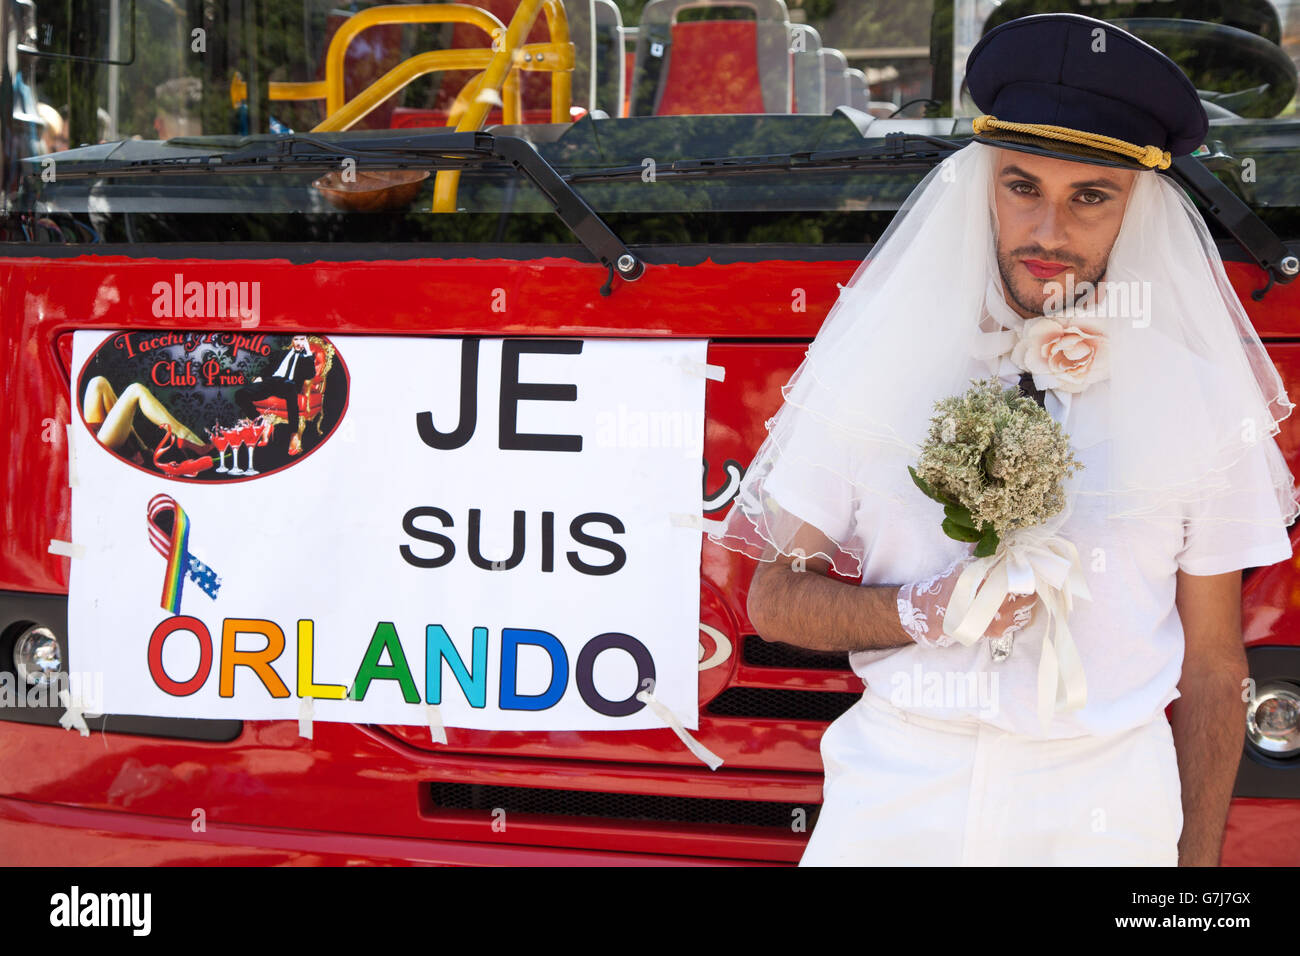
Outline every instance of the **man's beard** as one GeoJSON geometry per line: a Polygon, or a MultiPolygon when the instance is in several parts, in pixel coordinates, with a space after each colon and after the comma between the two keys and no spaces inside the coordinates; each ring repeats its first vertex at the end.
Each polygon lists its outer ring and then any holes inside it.
{"type": "MultiPolygon", "coordinates": [[[[1036,315],[1044,314],[1043,304],[1050,295],[1044,296],[1044,301],[1025,301],[1018,292],[1012,277],[1021,258],[1040,258],[1044,261],[1058,261],[1036,252],[1005,254],[999,250],[997,254],[997,260],[1003,287],[1006,293],[1020,310],[1036,315]]],[[[1062,297],[1065,291],[1065,276],[1070,272],[1074,272],[1075,303],[1063,303],[1063,307],[1076,304],[1090,287],[1100,282],[1105,274],[1107,262],[1103,262],[1093,269],[1067,261],[1066,268],[1049,279],[1040,280],[1045,283],[1054,282],[1060,285],[1062,297]]]]}

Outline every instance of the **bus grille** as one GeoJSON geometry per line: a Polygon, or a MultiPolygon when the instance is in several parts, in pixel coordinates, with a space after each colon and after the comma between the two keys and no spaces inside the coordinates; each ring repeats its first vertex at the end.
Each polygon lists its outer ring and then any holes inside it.
{"type": "Polygon", "coordinates": [[[440,809],[470,810],[490,812],[500,809],[509,814],[530,814],[601,820],[620,819],[682,824],[747,826],[789,831],[800,810],[808,817],[818,808],[816,804],[667,796],[438,782],[430,784],[433,807],[440,809]]]}

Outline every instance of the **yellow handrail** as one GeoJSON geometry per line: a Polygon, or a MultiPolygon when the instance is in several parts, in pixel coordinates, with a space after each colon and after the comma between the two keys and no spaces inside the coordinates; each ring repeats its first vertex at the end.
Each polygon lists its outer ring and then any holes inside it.
{"type": "MultiPolygon", "coordinates": [[[[426,52],[407,59],[371,83],[368,87],[314,128],[314,132],[340,131],[348,129],[396,92],[420,76],[437,71],[487,68],[495,54],[485,49],[457,49],[426,52]]],[[[525,69],[561,71],[573,69],[573,49],[557,49],[557,44],[528,44],[522,51],[534,57],[548,56],[550,60],[542,60],[536,65],[526,64],[525,69]]],[[[510,70],[503,86],[507,95],[503,105],[505,123],[519,122],[521,112],[518,100],[518,70],[510,70]]],[[[485,74],[479,72],[458,94],[458,103],[469,88],[485,74]]],[[[449,118],[447,125],[453,125],[455,118],[449,118]]]]}
{"type": "MultiPolygon", "coordinates": [[[[446,124],[460,131],[480,129],[492,106],[500,103],[506,125],[522,122],[519,71],[551,72],[551,121],[569,122],[575,49],[569,38],[567,17],[562,0],[522,0],[507,27],[490,12],[461,3],[381,5],[351,15],[333,35],[326,56],[325,80],[307,82],[270,82],[268,92],[271,100],[326,99],[326,117],[312,132],[345,131],[390,97],[420,76],[439,71],[475,69],[480,71],[458,91],[446,124]],[[493,41],[490,48],[429,51],[406,59],[373,82],[351,100],[346,100],[344,69],[347,50],[354,39],[365,30],[376,25],[438,22],[466,23],[481,28],[493,41]],[[523,44],[540,11],[545,15],[550,39],[546,43],[523,44]]],[[[433,212],[455,211],[460,170],[441,170],[435,178],[433,212]]],[[[237,72],[231,82],[232,106],[247,98],[246,84],[237,72]]]]}
{"type": "MultiPolygon", "coordinates": [[[[461,92],[462,97],[471,85],[477,83],[476,91],[456,125],[458,131],[480,129],[493,103],[485,92],[492,91],[499,95],[507,70],[512,67],[531,68],[524,58],[522,39],[527,36],[541,9],[545,14],[551,46],[564,50],[568,57],[567,66],[557,66],[552,74],[552,122],[568,122],[572,79],[573,45],[569,40],[567,17],[562,0],[522,0],[511,21],[500,47],[494,42],[494,56],[481,78],[475,77],[461,92]]],[[[435,178],[433,212],[455,212],[460,170],[441,170],[435,178]]],[[[532,69],[552,69],[543,60],[532,69]]]]}
{"type": "Polygon", "coordinates": [[[464,3],[385,5],[362,10],[348,18],[333,35],[326,55],[327,116],[332,117],[345,103],[344,62],[348,46],[364,30],[376,25],[448,22],[457,22],[479,27],[491,38],[496,31],[505,29],[500,20],[489,12],[464,3]]]}
{"type": "MultiPolygon", "coordinates": [[[[269,98],[273,101],[295,101],[326,98],[326,85],[324,80],[303,82],[273,81],[269,82],[269,98]]],[[[233,75],[231,83],[231,106],[236,107],[247,98],[247,84],[237,70],[233,75]]]]}

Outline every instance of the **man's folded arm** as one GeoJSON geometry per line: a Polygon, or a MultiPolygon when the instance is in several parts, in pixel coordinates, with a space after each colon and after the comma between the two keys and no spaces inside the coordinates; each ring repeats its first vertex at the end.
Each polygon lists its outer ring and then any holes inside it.
{"type": "MultiPolygon", "coordinates": [[[[848,652],[904,646],[915,643],[902,626],[897,609],[897,595],[900,585],[864,586],[845,582],[828,576],[830,561],[819,557],[800,558],[801,571],[792,556],[778,555],[775,561],[760,561],[753,577],[747,599],[747,614],[761,638],[815,650],[848,652]]],[[[794,538],[792,549],[802,549],[803,554],[835,554],[835,547],[818,528],[804,522],[794,538]]]]}

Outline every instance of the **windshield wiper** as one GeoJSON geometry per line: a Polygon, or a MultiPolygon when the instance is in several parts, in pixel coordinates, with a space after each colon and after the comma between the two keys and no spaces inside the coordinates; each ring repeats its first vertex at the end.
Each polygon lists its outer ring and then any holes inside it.
{"type": "Polygon", "coordinates": [[[1252,208],[1216,177],[1212,171],[1195,155],[1185,155],[1174,158],[1167,175],[1189,192],[1201,199],[1207,214],[1213,217],[1246,251],[1268,275],[1268,283],[1261,289],[1252,290],[1252,298],[1258,302],[1277,283],[1286,284],[1294,280],[1300,272],[1300,259],[1292,253],[1272,229],[1258,217],[1252,208]]]}
{"type": "MultiPolygon", "coordinates": [[[[967,136],[952,141],[926,135],[899,132],[885,135],[883,144],[860,148],[800,151],[791,153],[682,160],[655,164],[654,178],[708,178],[796,171],[817,172],[847,169],[928,170],[971,141],[967,136]]],[[[1248,205],[1224,186],[1205,165],[1193,156],[1176,157],[1166,175],[1203,200],[1207,214],[1221,224],[1268,275],[1268,285],[1251,293],[1257,301],[1276,283],[1287,284],[1300,275],[1300,261],[1248,205]]],[[[576,171],[561,177],[569,183],[610,182],[640,179],[644,172],[643,164],[576,171]]]]}
{"type": "Polygon", "coordinates": [[[609,272],[600,294],[610,295],[615,274],[629,282],[640,278],[645,266],[526,139],[477,131],[442,131],[334,139],[328,134],[224,138],[211,137],[170,140],[164,143],[127,142],[82,148],[23,160],[37,167],[53,162],[57,180],[205,173],[251,173],[285,171],[338,170],[346,159],[355,161],[358,168],[470,169],[500,165],[518,170],[533,183],[582,244],[609,272]]]}
{"type": "MultiPolygon", "coordinates": [[[[790,153],[742,156],[727,156],[656,163],[654,173],[656,178],[705,178],[790,171],[824,171],[877,167],[891,170],[928,169],[942,162],[948,155],[967,144],[967,139],[952,141],[921,134],[894,133],[885,135],[883,144],[866,147],[800,151],[790,153]]],[[[645,166],[639,164],[578,171],[561,176],[568,183],[609,182],[641,178],[645,166]]]]}
{"type": "MultiPolygon", "coordinates": [[[[86,147],[22,160],[34,168],[54,161],[58,179],[206,172],[223,173],[338,169],[344,159],[356,160],[358,168],[489,169],[498,164],[518,170],[533,182],[584,246],[609,270],[600,292],[609,295],[616,274],[630,281],[640,277],[645,268],[572,187],[577,183],[639,180],[645,172],[642,163],[559,174],[527,139],[478,131],[437,131],[412,133],[335,134],[174,139],[163,143],[135,141],[86,147]]],[[[866,147],[669,161],[655,165],[655,178],[704,178],[797,171],[812,172],[862,168],[928,170],[968,143],[968,138],[949,140],[921,134],[887,133],[883,143],[866,147]]],[[[1300,272],[1300,263],[1273,232],[1195,157],[1178,157],[1166,175],[1203,200],[1207,212],[1235,238],[1269,276],[1268,286],[1253,293],[1257,299],[1276,283],[1290,283],[1300,272]]]]}
{"type": "Polygon", "coordinates": [[[235,137],[184,137],[161,141],[128,141],[84,147],[22,160],[33,165],[54,162],[58,178],[149,176],[198,172],[223,173],[299,170],[308,171],[338,165],[345,159],[365,160],[367,165],[399,163],[427,168],[433,156],[446,161],[436,168],[468,168],[493,160],[493,140],[506,138],[485,133],[452,131],[345,139],[332,139],[302,134],[235,137]]]}

